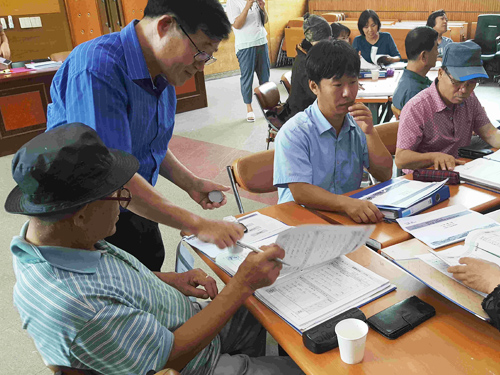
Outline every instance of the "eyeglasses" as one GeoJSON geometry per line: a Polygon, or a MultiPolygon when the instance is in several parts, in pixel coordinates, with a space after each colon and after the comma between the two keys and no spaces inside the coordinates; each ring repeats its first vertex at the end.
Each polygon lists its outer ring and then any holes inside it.
{"type": "Polygon", "coordinates": [[[126,208],[129,206],[130,202],[132,199],[132,195],[130,191],[126,188],[122,187],[114,193],[113,196],[100,198],[99,200],[104,200],[119,201],[119,203],[122,208],[126,208]]]}
{"type": "Polygon", "coordinates": [[[196,49],[198,51],[194,56],[194,60],[199,62],[203,62],[205,65],[209,65],[217,61],[217,59],[210,55],[206,52],[199,49],[194,42],[180,24],[179,25],[180,28],[193,45],[196,49]]]}
{"type": "Polygon", "coordinates": [[[465,81],[458,81],[453,78],[446,69],[443,69],[447,75],[453,85],[457,88],[466,87],[470,86],[475,87],[478,83],[478,79],[474,79],[465,81]]]}

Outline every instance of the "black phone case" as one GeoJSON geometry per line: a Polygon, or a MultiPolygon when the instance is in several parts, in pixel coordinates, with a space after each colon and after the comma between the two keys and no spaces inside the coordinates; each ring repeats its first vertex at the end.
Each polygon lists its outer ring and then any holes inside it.
{"type": "Polygon", "coordinates": [[[338,343],[337,336],[335,332],[335,326],[342,320],[349,318],[354,318],[366,322],[366,317],[362,311],[358,308],[352,308],[302,333],[303,342],[307,349],[316,354],[320,354],[337,347],[338,343]]]}
{"type": "Polygon", "coordinates": [[[435,310],[432,306],[415,296],[409,298],[389,307],[382,311],[368,318],[367,322],[373,329],[389,339],[395,339],[399,337],[433,316],[435,315],[435,310]]]}

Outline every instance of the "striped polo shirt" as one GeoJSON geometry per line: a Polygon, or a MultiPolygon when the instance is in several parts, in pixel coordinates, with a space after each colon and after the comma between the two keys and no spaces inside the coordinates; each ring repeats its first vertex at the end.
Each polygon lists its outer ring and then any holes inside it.
{"type": "MultiPolygon", "coordinates": [[[[133,374],[144,375],[150,370],[158,371],[166,364],[173,346],[175,330],[193,316],[197,311],[189,299],[174,288],[166,284],[131,255],[102,240],[96,244],[97,251],[92,251],[50,246],[34,246],[25,240],[29,222],[23,226],[20,236],[13,237],[11,248],[14,258],[14,268],[17,281],[14,288],[14,303],[21,316],[23,326],[34,340],[37,348],[47,364],[89,369],[105,374],[133,374]]],[[[218,336],[185,367],[182,374],[210,374],[218,359],[220,348],[220,340],[218,336]]]]}
{"type": "Polygon", "coordinates": [[[154,186],[157,180],[160,165],[166,154],[173,131],[176,102],[175,88],[167,82],[163,75],[158,75],[153,83],[134,27],[138,21],[134,20],[121,31],[102,36],[77,46],[65,61],[54,77],[51,87],[51,96],[53,103],[48,105],[47,122],[48,130],[60,125],[73,122],[81,122],[95,129],[107,147],[120,149],[134,155],[140,162],[138,173],[154,186]]]}

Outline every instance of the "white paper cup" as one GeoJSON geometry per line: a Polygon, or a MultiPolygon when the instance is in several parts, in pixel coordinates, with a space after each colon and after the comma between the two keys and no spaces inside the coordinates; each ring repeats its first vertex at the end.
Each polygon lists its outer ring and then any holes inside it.
{"type": "Polygon", "coordinates": [[[371,70],[371,74],[372,78],[373,81],[377,81],[379,78],[379,70],[375,69],[373,70],[371,70]]]}
{"type": "Polygon", "coordinates": [[[368,331],[368,325],[364,322],[358,319],[349,318],[341,321],[336,325],[335,330],[338,340],[340,354],[342,361],[348,364],[355,364],[361,362],[364,356],[366,338],[368,331]]]}

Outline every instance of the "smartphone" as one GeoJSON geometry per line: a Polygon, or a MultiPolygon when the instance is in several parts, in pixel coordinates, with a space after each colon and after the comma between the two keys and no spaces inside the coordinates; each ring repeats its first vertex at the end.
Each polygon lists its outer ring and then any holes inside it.
{"type": "Polygon", "coordinates": [[[471,147],[461,147],[458,149],[458,153],[459,157],[467,158],[472,159],[482,158],[483,157],[491,154],[494,152],[490,149],[475,149],[471,147]]]}
{"type": "Polygon", "coordinates": [[[8,69],[9,68],[12,61],[4,58],[0,57],[0,70],[8,69]]]}

